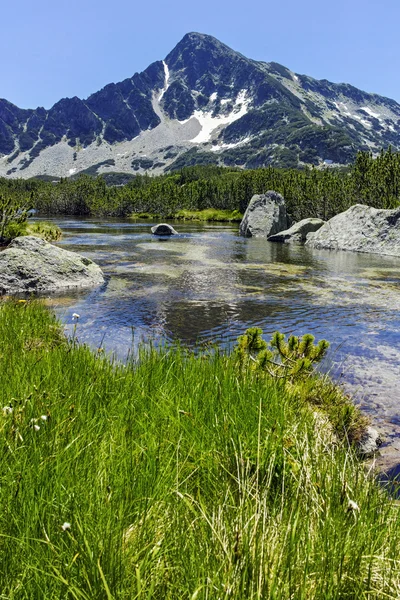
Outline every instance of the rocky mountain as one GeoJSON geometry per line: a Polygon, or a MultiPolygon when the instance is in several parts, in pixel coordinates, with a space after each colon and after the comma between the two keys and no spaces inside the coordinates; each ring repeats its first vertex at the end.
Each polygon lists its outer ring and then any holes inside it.
{"type": "Polygon", "coordinates": [[[294,73],[287,68],[274,62],[259,62],[247,58],[210,36],[197,33],[188,33],[164,60],[153,63],[143,72],[116,84],[111,83],[85,100],[76,97],[62,99],[49,110],[42,108],[24,110],[0,98],[0,174],[15,177],[29,177],[38,175],[69,176],[82,172],[94,174],[108,172],[141,173],[156,173],[190,164],[218,164],[251,168],[270,165],[295,167],[302,164],[345,164],[352,160],[357,150],[378,150],[389,145],[400,148],[400,105],[393,100],[365,92],[347,84],[336,84],[294,73]]]}

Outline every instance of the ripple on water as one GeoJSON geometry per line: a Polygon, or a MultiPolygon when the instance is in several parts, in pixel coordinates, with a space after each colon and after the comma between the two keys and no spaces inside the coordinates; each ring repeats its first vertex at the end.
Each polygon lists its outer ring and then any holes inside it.
{"type": "Polygon", "coordinates": [[[124,359],[132,344],[133,332],[135,348],[140,340],[152,339],[156,341],[179,339],[190,345],[212,341],[230,346],[248,326],[259,325],[268,335],[277,330],[298,335],[311,332],[319,339],[323,337],[331,342],[328,364],[331,371],[356,398],[367,412],[376,415],[386,424],[397,421],[400,356],[400,304],[399,300],[400,266],[396,258],[343,252],[315,251],[299,246],[272,244],[263,239],[247,239],[238,237],[236,225],[177,223],[179,234],[165,241],[156,240],[149,231],[153,223],[62,219],[56,221],[66,233],[61,245],[84,254],[100,264],[108,278],[107,284],[94,292],[76,292],[49,300],[70,329],[72,311],[82,315],[78,326],[79,338],[95,346],[103,341],[107,349],[124,359]]]}

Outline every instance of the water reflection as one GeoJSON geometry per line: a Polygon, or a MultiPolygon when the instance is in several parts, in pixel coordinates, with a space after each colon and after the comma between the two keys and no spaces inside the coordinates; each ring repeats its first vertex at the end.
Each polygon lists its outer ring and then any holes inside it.
{"type": "Polygon", "coordinates": [[[269,243],[262,239],[244,239],[237,236],[237,225],[173,224],[180,234],[163,241],[151,235],[150,228],[153,223],[66,219],[57,219],[65,234],[60,245],[84,254],[101,265],[107,277],[106,285],[93,292],[75,292],[63,297],[53,297],[50,301],[70,329],[72,311],[80,314],[79,339],[97,347],[104,338],[105,348],[124,358],[132,344],[149,338],[155,341],[178,339],[189,345],[211,340],[230,345],[248,326],[259,325],[268,335],[277,330],[298,335],[311,331],[317,338],[326,337],[332,344],[327,367],[354,393],[365,409],[378,415],[384,425],[389,423],[393,430],[399,420],[397,405],[398,372],[400,365],[400,333],[399,296],[400,266],[397,258],[351,253],[308,250],[304,247],[269,243]]]}

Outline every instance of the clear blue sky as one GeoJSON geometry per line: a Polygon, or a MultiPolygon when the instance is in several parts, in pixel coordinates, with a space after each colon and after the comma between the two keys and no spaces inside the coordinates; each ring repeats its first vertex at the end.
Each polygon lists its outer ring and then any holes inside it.
{"type": "Polygon", "coordinates": [[[1,65],[0,96],[24,108],[49,107],[63,97],[77,96],[84,98],[109,83],[120,81],[144,69],[153,61],[163,59],[188,31],[196,31],[212,35],[246,56],[258,60],[278,62],[297,72],[337,82],[348,82],[364,90],[391,97],[400,102],[400,79],[398,75],[400,52],[400,36],[398,32],[400,13],[400,0],[382,0],[379,4],[370,0],[257,0],[248,2],[233,0],[203,0],[194,2],[179,0],[106,0],[16,0],[2,3],[0,46],[1,65]]]}

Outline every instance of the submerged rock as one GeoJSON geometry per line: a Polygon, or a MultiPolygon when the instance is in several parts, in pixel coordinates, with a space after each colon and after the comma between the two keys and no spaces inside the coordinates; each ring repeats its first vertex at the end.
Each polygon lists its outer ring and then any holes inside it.
{"type": "Polygon", "coordinates": [[[307,238],[306,246],[318,249],[327,249],[346,250],[396,256],[400,256],[400,208],[391,210],[378,209],[358,204],[353,206],[346,211],[337,215],[331,219],[316,232],[307,238]]]}
{"type": "Polygon", "coordinates": [[[75,253],[62,249],[34,236],[25,236],[14,239],[6,249],[0,253],[0,294],[30,293],[56,291],[73,287],[93,287],[104,283],[104,277],[100,267],[87,258],[75,253]]]}
{"type": "Polygon", "coordinates": [[[268,241],[276,242],[297,243],[301,243],[305,242],[308,234],[312,232],[315,232],[321,228],[326,222],[317,218],[307,218],[309,219],[304,219],[294,225],[288,229],[268,237],[268,241]]]}
{"type": "Polygon", "coordinates": [[[161,223],[151,228],[151,232],[155,235],[163,236],[176,235],[177,231],[170,225],[165,223],[161,223]]]}
{"type": "Polygon", "coordinates": [[[286,229],[289,225],[284,198],[278,193],[274,191],[269,191],[264,194],[258,195],[254,195],[251,199],[240,224],[239,231],[240,235],[248,237],[267,237],[286,229]]]}

